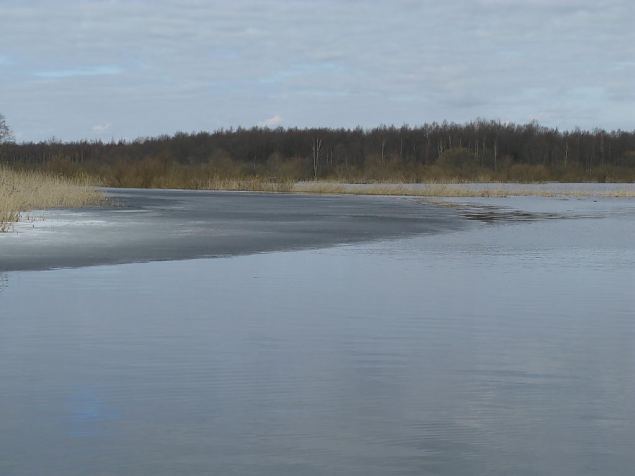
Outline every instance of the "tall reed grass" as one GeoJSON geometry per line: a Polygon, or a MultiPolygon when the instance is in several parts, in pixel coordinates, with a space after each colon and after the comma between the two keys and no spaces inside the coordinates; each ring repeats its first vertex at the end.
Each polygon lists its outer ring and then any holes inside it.
{"type": "Polygon", "coordinates": [[[207,190],[242,191],[280,192],[292,192],[295,184],[291,181],[276,181],[258,177],[238,178],[226,178],[214,177],[197,183],[196,188],[207,190]]]}
{"type": "Polygon", "coordinates": [[[0,165],[0,232],[7,232],[15,222],[19,221],[21,213],[36,209],[63,208],[75,208],[99,204],[105,200],[104,195],[94,187],[89,185],[87,180],[79,178],[71,179],[35,171],[22,170],[18,171],[0,165]]]}

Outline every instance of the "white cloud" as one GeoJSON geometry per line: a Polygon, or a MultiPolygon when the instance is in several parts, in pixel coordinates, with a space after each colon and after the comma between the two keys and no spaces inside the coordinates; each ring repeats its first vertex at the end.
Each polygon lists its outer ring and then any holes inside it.
{"type": "Polygon", "coordinates": [[[282,125],[283,121],[283,118],[279,115],[273,115],[260,123],[260,126],[265,127],[272,128],[276,128],[282,125]]]}
{"type": "Polygon", "coordinates": [[[91,128],[93,132],[98,134],[102,134],[110,130],[112,125],[111,123],[105,123],[101,124],[97,124],[93,126],[91,128]]]}

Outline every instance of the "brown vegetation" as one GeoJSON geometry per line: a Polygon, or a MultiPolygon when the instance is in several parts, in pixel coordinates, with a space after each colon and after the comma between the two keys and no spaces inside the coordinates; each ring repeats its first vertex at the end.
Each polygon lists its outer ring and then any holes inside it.
{"type": "Polygon", "coordinates": [[[469,183],[451,183],[405,184],[349,184],[329,182],[301,182],[294,186],[293,191],[305,193],[371,195],[434,197],[500,197],[523,196],[558,197],[580,198],[585,197],[596,197],[631,198],[635,197],[635,188],[606,190],[590,188],[581,190],[552,187],[530,188],[517,187],[513,188],[506,187],[502,184],[493,183],[483,187],[471,187],[469,183]]]}
{"type": "Polygon", "coordinates": [[[55,158],[40,165],[20,166],[26,170],[37,170],[74,179],[89,176],[94,184],[113,187],[138,188],[208,189],[290,191],[293,183],[307,181],[371,184],[392,183],[455,183],[488,182],[540,183],[549,181],[564,182],[630,182],[635,180],[635,168],[612,166],[594,169],[591,176],[581,168],[570,166],[566,169],[545,166],[513,163],[502,159],[497,171],[470,163],[464,163],[463,151],[450,150],[432,164],[403,163],[396,160],[386,160],[382,163],[372,156],[356,167],[336,168],[330,173],[325,173],[316,180],[311,173],[305,173],[305,161],[301,159],[284,159],[273,157],[261,164],[244,163],[224,156],[214,157],[203,163],[184,164],[164,157],[147,157],[140,160],[122,160],[100,163],[76,163],[67,158],[55,158]]]}
{"type": "Polygon", "coordinates": [[[543,127],[535,123],[520,125],[490,121],[476,121],[465,124],[435,123],[414,127],[383,127],[372,129],[273,129],[261,128],[226,130],[140,139],[130,142],[74,142],[8,143],[0,144],[0,161],[15,167],[44,170],[70,177],[89,175],[103,185],[121,187],[204,188],[225,180],[254,181],[258,184],[282,183],[311,180],[363,183],[383,182],[416,183],[459,181],[514,182],[631,182],[635,180],[635,132],[595,130],[562,131],[543,127]]]}
{"type": "Polygon", "coordinates": [[[37,209],[58,208],[72,208],[98,204],[104,200],[103,195],[93,187],[87,185],[85,180],[64,178],[40,172],[28,171],[16,171],[0,165],[0,231],[7,231],[13,223],[19,221],[21,212],[37,209]]]}

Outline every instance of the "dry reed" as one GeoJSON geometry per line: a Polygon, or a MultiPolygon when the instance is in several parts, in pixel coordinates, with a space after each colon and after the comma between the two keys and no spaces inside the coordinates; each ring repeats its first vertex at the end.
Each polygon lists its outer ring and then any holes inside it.
{"type": "Polygon", "coordinates": [[[228,179],[219,178],[215,177],[203,182],[199,184],[198,188],[210,190],[243,191],[279,192],[280,193],[293,191],[294,185],[292,181],[272,181],[257,177],[250,178],[228,179]]]}
{"type": "Polygon", "coordinates": [[[102,203],[105,199],[103,194],[88,184],[86,180],[64,178],[35,171],[16,171],[0,165],[0,232],[7,232],[15,222],[19,221],[21,212],[37,209],[60,208],[77,208],[102,203]]]}
{"type": "Polygon", "coordinates": [[[635,198],[635,190],[631,189],[613,190],[567,190],[528,188],[495,188],[496,183],[492,188],[473,188],[468,185],[453,185],[436,183],[418,184],[414,187],[407,184],[384,185],[380,184],[372,184],[357,186],[349,184],[345,184],[318,182],[299,182],[293,188],[293,192],[325,194],[381,195],[396,196],[445,197],[500,197],[525,196],[583,198],[587,197],[610,198],[635,198]]]}

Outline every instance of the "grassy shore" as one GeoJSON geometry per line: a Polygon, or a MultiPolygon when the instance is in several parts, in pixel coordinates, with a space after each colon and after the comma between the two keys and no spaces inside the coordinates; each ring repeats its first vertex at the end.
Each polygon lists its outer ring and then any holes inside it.
{"type": "Polygon", "coordinates": [[[635,198],[635,184],[627,183],[614,184],[592,183],[575,184],[567,183],[551,183],[477,182],[468,182],[457,179],[444,182],[418,183],[348,183],[333,181],[307,181],[293,182],[289,181],[279,182],[258,178],[230,179],[216,178],[199,183],[193,188],[209,190],[232,191],[289,192],[293,193],[363,195],[405,196],[426,197],[501,197],[528,196],[560,198],[635,198]]]}
{"type": "MultiPolygon", "coordinates": [[[[294,182],[290,180],[274,180],[257,177],[229,178],[204,176],[187,182],[187,188],[191,189],[336,194],[412,196],[427,197],[500,197],[523,196],[560,197],[610,197],[635,198],[635,185],[627,183],[619,185],[591,184],[576,188],[574,184],[539,183],[517,184],[491,182],[485,183],[475,183],[450,180],[446,183],[346,183],[334,181],[316,181],[294,182]]],[[[48,171],[16,170],[0,166],[0,232],[9,230],[14,223],[20,220],[21,213],[36,209],[59,208],[75,208],[99,204],[106,198],[94,185],[104,181],[94,178],[65,177],[48,171]]],[[[150,185],[159,188],[180,188],[178,183],[167,181],[150,185]]]]}
{"type": "Polygon", "coordinates": [[[0,166],[0,232],[7,232],[15,222],[19,221],[21,213],[36,209],[61,208],[75,208],[98,204],[104,201],[104,195],[93,187],[87,184],[86,180],[63,178],[36,171],[16,171],[0,166]]]}
{"type": "Polygon", "coordinates": [[[293,192],[328,194],[380,195],[397,196],[446,197],[502,197],[519,196],[564,197],[574,198],[595,197],[635,198],[635,186],[624,184],[618,188],[604,188],[599,184],[581,189],[569,188],[564,184],[510,184],[490,182],[485,184],[459,183],[393,184],[348,184],[333,182],[317,182],[301,182],[294,184],[293,192]]]}
{"type": "Polygon", "coordinates": [[[290,181],[270,181],[256,177],[252,178],[234,179],[212,178],[199,184],[197,188],[209,190],[242,191],[280,192],[292,192],[294,188],[294,183],[290,181]]]}

